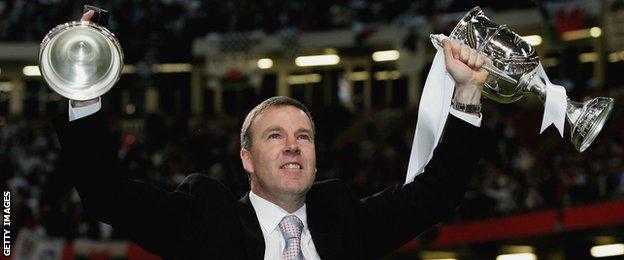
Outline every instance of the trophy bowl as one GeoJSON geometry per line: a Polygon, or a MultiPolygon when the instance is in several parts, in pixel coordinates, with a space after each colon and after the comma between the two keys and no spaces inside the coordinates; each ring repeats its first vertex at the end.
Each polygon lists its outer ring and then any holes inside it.
{"type": "MultiPolygon", "coordinates": [[[[503,25],[498,25],[490,20],[479,7],[475,7],[463,16],[451,33],[449,37],[469,46],[488,57],[492,60],[492,65],[486,69],[491,72],[484,86],[483,93],[485,97],[499,103],[513,103],[526,96],[536,96],[545,103],[547,95],[547,89],[550,82],[545,74],[539,58],[535,49],[517,34],[503,25]]],[[[571,127],[571,140],[577,151],[582,152],[586,150],[602,129],[613,107],[614,99],[607,97],[598,97],[583,103],[571,101],[568,97],[566,108],[566,119],[571,127]]]]}
{"type": "Polygon", "coordinates": [[[97,98],[110,90],[120,77],[123,67],[123,52],[118,40],[110,31],[103,26],[94,22],[84,21],[73,21],[56,26],[50,31],[41,42],[39,54],[39,67],[42,75],[49,87],[62,96],[74,100],[87,100],[97,98]]]}

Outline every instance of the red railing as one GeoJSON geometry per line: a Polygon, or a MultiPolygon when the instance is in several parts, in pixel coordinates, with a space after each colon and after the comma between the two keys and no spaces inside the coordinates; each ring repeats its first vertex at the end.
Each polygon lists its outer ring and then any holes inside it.
{"type": "Polygon", "coordinates": [[[588,205],[574,206],[561,210],[548,210],[515,215],[492,219],[475,221],[444,225],[432,231],[435,238],[425,245],[421,245],[417,238],[404,245],[400,250],[411,250],[422,247],[438,247],[462,244],[467,244],[549,234],[582,229],[602,227],[624,223],[624,201],[613,201],[588,205]]]}

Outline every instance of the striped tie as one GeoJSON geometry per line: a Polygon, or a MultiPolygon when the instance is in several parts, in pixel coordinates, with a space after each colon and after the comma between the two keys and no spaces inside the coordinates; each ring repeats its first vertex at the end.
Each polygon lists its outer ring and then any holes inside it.
{"type": "Polygon", "coordinates": [[[279,224],[280,229],[283,236],[285,240],[286,245],[282,255],[282,260],[298,260],[303,259],[300,246],[301,242],[301,236],[303,224],[299,218],[294,215],[288,215],[283,218],[279,224]]]}

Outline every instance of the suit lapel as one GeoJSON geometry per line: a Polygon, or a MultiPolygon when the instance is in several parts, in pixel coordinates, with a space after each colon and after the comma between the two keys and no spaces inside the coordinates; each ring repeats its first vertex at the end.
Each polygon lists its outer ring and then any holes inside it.
{"type": "Polygon", "coordinates": [[[265,247],[264,238],[254,209],[249,199],[249,194],[247,194],[237,202],[237,209],[239,212],[239,218],[242,225],[244,236],[245,248],[247,252],[249,259],[263,259],[265,252],[264,253],[265,247]]]}
{"type": "Polygon", "coordinates": [[[345,259],[341,257],[343,248],[342,237],[340,233],[340,227],[336,225],[340,222],[333,218],[336,215],[326,211],[328,205],[324,205],[324,201],[323,194],[315,192],[314,185],[306,197],[306,206],[308,226],[314,242],[317,252],[322,259],[345,259]]]}

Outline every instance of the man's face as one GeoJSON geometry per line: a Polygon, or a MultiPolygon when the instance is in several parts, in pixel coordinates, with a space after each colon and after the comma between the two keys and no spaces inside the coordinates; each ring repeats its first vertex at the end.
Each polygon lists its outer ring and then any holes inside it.
{"type": "Polygon", "coordinates": [[[286,106],[271,106],[256,116],[251,125],[251,134],[252,144],[249,151],[243,148],[240,155],[245,169],[250,175],[252,190],[258,195],[270,200],[295,198],[303,196],[309,189],[315,179],[316,165],[314,138],[311,122],[307,115],[297,107],[285,105],[286,106]]]}

